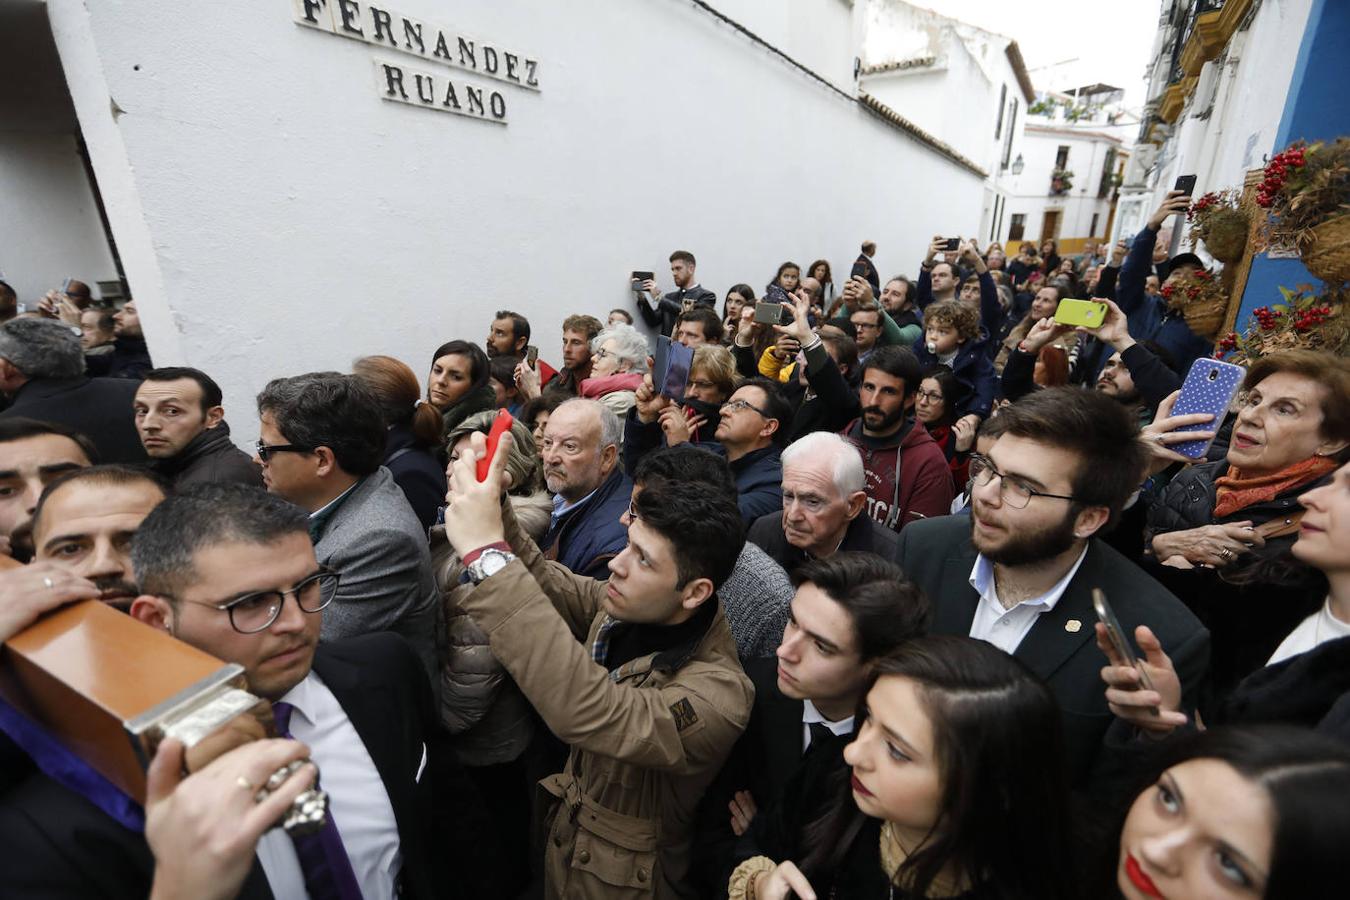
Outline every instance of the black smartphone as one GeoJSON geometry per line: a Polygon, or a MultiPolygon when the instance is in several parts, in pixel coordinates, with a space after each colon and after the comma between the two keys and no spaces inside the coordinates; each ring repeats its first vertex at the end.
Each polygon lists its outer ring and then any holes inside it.
{"type": "Polygon", "coordinates": [[[1192,197],[1197,178],[1195,174],[1179,176],[1176,180],[1173,190],[1182,192],[1192,197]]]}
{"type": "Polygon", "coordinates": [[[960,244],[960,240],[957,236],[951,238],[947,238],[943,247],[943,250],[947,252],[954,252],[958,250],[960,244]]]}
{"type": "Polygon", "coordinates": [[[641,283],[654,278],[654,273],[650,271],[633,271],[631,274],[631,279],[636,282],[641,283]]]}
{"type": "Polygon", "coordinates": [[[854,277],[861,277],[866,279],[868,272],[868,266],[864,260],[860,259],[853,264],[850,274],[850,279],[854,277]]]}

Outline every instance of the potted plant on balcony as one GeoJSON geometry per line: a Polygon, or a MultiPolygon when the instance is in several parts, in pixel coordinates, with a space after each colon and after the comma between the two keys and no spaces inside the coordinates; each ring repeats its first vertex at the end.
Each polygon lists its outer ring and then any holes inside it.
{"type": "Polygon", "coordinates": [[[1269,241],[1297,247],[1309,272],[1325,282],[1337,286],[1350,278],[1350,138],[1340,137],[1333,141],[1312,143],[1296,142],[1272,158],[1265,169],[1264,179],[1257,189],[1257,203],[1270,212],[1265,225],[1265,234],[1269,241]]]}
{"type": "Polygon", "coordinates": [[[1051,193],[1057,195],[1067,194],[1072,188],[1072,180],[1074,173],[1070,170],[1057,168],[1052,171],[1051,189],[1051,193]]]}
{"type": "Polygon", "coordinates": [[[1265,355],[1291,349],[1311,349],[1342,355],[1350,351],[1350,313],[1337,295],[1318,296],[1309,285],[1299,285],[1296,290],[1280,287],[1284,302],[1256,309],[1242,334],[1231,332],[1219,340],[1216,346],[1216,357],[1231,354],[1230,361],[1247,366],[1265,355]]]}
{"type": "Polygon", "coordinates": [[[1190,224],[1189,237],[1190,245],[1193,249],[1202,240],[1209,254],[1221,262],[1232,263],[1241,259],[1246,245],[1249,226],[1248,215],[1240,207],[1240,195],[1238,191],[1230,189],[1225,191],[1207,193],[1194,201],[1187,213],[1187,219],[1190,224]]]}

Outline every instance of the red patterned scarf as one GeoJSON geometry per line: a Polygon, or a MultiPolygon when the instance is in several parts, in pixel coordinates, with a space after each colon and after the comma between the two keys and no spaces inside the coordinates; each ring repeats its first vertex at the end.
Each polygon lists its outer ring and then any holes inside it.
{"type": "Polygon", "coordinates": [[[1256,503],[1272,500],[1281,494],[1316,480],[1337,468],[1338,464],[1331,458],[1315,455],[1274,472],[1262,475],[1246,475],[1240,468],[1230,466],[1227,473],[1216,480],[1216,502],[1214,510],[1214,519],[1224,518],[1256,503]]]}

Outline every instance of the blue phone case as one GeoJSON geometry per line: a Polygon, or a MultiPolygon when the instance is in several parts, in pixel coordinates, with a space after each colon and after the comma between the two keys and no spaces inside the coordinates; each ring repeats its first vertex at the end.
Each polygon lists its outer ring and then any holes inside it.
{"type": "MultiPolygon", "coordinates": [[[[1246,371],[1243,367],[1213,359],[1203,358],[1194,362],[1182,387],[1171,414],[1175,416],[1194,414],[1209,414],[1214,417],[1211,422],[1180,427],[1176,431],[1217,431],[1222,424],[1232,400],[1246,375],[1246,371]]],[[[1192,459],[1202,459],[1212,443],[1211,439],[1193,441],[1171,446],[1173,450],[1192,459]]]]}

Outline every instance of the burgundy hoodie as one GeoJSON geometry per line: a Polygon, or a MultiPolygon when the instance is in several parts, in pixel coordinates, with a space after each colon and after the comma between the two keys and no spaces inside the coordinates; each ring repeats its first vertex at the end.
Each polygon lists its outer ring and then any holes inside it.
{"type": "Polygon", "coordinates": [[[897,532],[914,520],[949,515],[955,493],[951,472],[943,451],[924,428],[911,419],[897,432],[884,438],[863,435],[863,421],[859,417],[839,433],[859,449],[865,468],[866,515],[897,532]]]}

